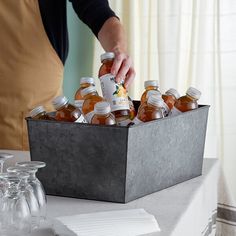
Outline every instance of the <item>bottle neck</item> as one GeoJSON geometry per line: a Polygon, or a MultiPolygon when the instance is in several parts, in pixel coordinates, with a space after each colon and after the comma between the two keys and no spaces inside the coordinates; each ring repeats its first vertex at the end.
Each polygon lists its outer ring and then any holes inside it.
{"type": "Polygon", "coordinates": [[[165,107],[160,107],[153,104],[147,102],[147,104],[148,106],[159,110],[163,110],[164,108],[165,107]]]}
{"type": "Polygon", "coordinates": [[[178,100],[177,99],[173,94],[169,94],[169,96],[171,96],[174,100],[178,100]]]}
{"type": "Polygon", "coordinates": [[[95,91],[93,92],[92,92],[84,96],[85,99],[90,97],[93,96],[97,95],[97,92],[95,91]]]}
{"type": "Polygon", "coordinates": [[[46,116],[46,111],[42,112],[38,114],[31,118],[38,118],[46,116]]]}
{"type": "Polygon", "coordinates": [[[145,88],[147,91],[154,90],[158,91],[158,87],[156,86],[149,86],[145,88]]]}
{"type": "Polygon", "coordinates": [[[94,84],[86,83],[82,83],[84,84],[80,84],[81,89],[82,88],[86,88],[92,86],[94,86],[94,84]]]}
{"type": "Polygon", "coordinates": [[[95,113],[96,116],[98,117],[105,118],[109,117],[110,113],[103,114],[99,114],[95,113]]]}
{"type": "Polygon", "coordinates": [[[199,100],[193,97],[188,94],[186,94],[186,98],[187,97],[193,101],[196,101],[199,100]]]}
{"type": "Polygon", "coordinates": [[[102,60],[102,64],[113,64],[114,58],[110,58],[102,60]]]}
{"type": "Polygon", "coordinates": [[[56,109],[57,111],[64,110],[62,109],[67,108],[69,103],[67,101],[67,103],[63,105],[56,109]]]}
{"type": "Polygon", "coordinates": [[[170,97],[174,99],[175,101],[176,99],[176,98],[173,94],[169,93],[166,93],[162,96],[166,97],[164,96],[169,97],[170,97]]]}

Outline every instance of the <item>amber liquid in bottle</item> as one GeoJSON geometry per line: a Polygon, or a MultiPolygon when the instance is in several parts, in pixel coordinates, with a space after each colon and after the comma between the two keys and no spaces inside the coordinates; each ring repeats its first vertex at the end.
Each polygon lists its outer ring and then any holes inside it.
{"type": "Polygon", "coordinates": [[[109,114],[103,115],[95,114],[92,119],[91,122],[92,124],[105,125],[115,125],[116,123],[115,118],[111,113],[109,114]]]}
{"type": "Polygon", "coordinates": [[[39,120],[56,120],[48,114],[46,112],[45,108],[42,106],[38,106],[36,107],[32,110],[31,110],[29,114],[32,119],[39,120]]]}
{"type": "MultiPolygon", "coordinates": [[[[111,73],[111,69],[113,64],[114,59],[106,59],[101,62],[103,63],[99,70],[99,78],[104,75],[111,73]]],[[[128,109],[126,110],[117,110],[112,112],[114,115],[118,123],[119,122],[123,120],[129,119],[129,115],[130,111],[128,109]]],[[[124,88],[122,89],[126,90],[124,88]]],[[[123,91],[125,92],[127,91],[123,91]]]]}
{"type": "Polygon", "coordinates": [[[82,110],[82,108],[84,100],[82,93],[82,91],[86,88],[91,87],[89,86],[95,87],[95,83],[94,78],[90,77],[82,77],[80,80],[80,86],[75,95],[75,98],[74,103],[76,107],[80,109],[81,112],[82,110]]]}
{"type": "Polygon", "coordinates": [[[93,113],[95,104],[99,102],[104,101],[104,99],[102,97],[98,96],[96,92],[91,93],[84,96],[84,100],[85,98],[82,109],[83,113],[85,116],[87,121],[90,123],[93,115],[95,114],[93,113]]]}
{"type": "Polygon", "coordinates": [[[142,106],[138,113],[137,117],[134,119],[134,123],[137,124],[144,122],[146,122],[156,120],[164,117],[163,110],[164,112],[164,103],[163,99],[159,96],[155,95],[151,95],[150,97],[149,95],[148,101],[144,104],[142,106]]]}
{"type": "Polygon", "coordinates": [[[199,108],[198,107],[198,105],[197,100],[188,95],[187,95],[180,97],[175,103],[175,109],[176,107],[179,111],[184,112],[195,109],[199,108]]]}
{"type": "Polygon", "coordinates": [[[162,97],[165,103],[166,103],[170,110],[173,109],[174,106],[177,99],[173,96],[171,95],[163,94],[162,97]]]}
{"type": "Polygon", "coordinates": [[[147,87],[141,97],[141,104],[147,101],[147,95],[148,91],[154,90],[159,91],[158,88],[159,87],[154,86],[151,86],[147,87]]]}
{"type": "Polygon", "coordinates": [[[85,84],[81,84],[79,89],[77,91],[74,98],[76,99],[74,100],[83,100],[83,98],[81,94],[81,92],[83,89],[91,86],[91,84],[87,83],[83,83],[85,84]]]}
{"type": "Polygon", "coordinates": [[[129,102],[130,112],[129,116],[130,120],[133,120],[136,116],[137,114],[132,100],[129,96],[128,98],[129,102]]]}
{"type": "Polygon", "coordinates": [[[148,104],[144,106],[143,106],[141,110],[139,111],[138,115],[138,119],[143,122],[146,122],[159,119],[164,117],[163,114],[163,113],[162,109],[156,107],[149,104],[148,104]]]}
{"type": "Polygon", "coordinates": [[[50,116],[45,112],[44,112],[42,113],[41,113],[33,117],[32,118],[32,119],[43,120],[54,120],[56,119],[50,116]]]}
{"type": "Polygon", "coordinates": [[[66,104],[57,110],[55,118],[56,120],[61,121],[75,122],[76,121],[80,118],[82,114],[81,114],[80,110],[73,105],[69,103],[66,104]]]}
{"type": "Polygon", "coordinates": [[[144,98],[143,97],[143,102],[140,102],[140,107],[139,105],[138,111],[138,113],[140,109],[141,110],[143,106],[147,105],[147,101],[150,95],[154,95],[162,97],[160,96],[162,96],[159,90],[148,90],[144,98]]]}

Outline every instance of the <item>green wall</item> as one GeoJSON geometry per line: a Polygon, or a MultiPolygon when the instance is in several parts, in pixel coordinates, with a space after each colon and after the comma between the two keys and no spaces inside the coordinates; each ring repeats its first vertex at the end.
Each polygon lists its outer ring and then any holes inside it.
{"type": "Polygon", "coordinates": [[[94,37],[90,29],[86,25],[81,22],[76,14],[73,9],[71,3],[67,0],[67,13],[69,37],[69,54],[65,66],[63,90],[64,88],[64,95],[68,97],[72,102],[75,93],[79,86],[79,79],[83,76],[87,76],[91,75],[92,71],[93,46],[94,37]]]}

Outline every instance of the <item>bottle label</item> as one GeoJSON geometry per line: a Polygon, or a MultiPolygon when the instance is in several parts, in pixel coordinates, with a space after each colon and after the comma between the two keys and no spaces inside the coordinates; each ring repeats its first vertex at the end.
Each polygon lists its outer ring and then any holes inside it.
{"type": "Polygon", "coordinates": [[[103,97],[110,103],[111,107],[111,111],[124,110],[129,110],[129,104],[127,92],[122,83],[116,83],[115,78],[115,76],[109,73],[100,77],[102,93],[103,93],[103,97]]]}
{"type": "Polygon", "coordinates": [[[132,121],[135,125],[143,123],[145,123],[139,119],[138,119],[137,115],[132,121]]]}
{"type": "Polygon", "coordinates": [[[170,116],[175,116],[182,113],[182,112],[175,107],[174,106],[171,110],[171,111],[169,115],[170,116]]]}
{"type": "Polygon", "coordinates": [[[82,107],[84,102],[84,100],[76,100],[75,99],[74,104],[77,108],[79,108],[80,111],[82,111],[82,107]]]}
{"type": "Polygon", "coordinates": [[[118,126],[124,126],[125,127],[129,125],[132,121],[129,119],[128,119],[118,122],[117,123],[118,126]]]}
{"type": "Polygon", "coordinates": [[[132,100],[130,98],[129,102],[130,114],[130,119],[133,120],[134,119],[136,115],[136,111],[132,100]]]}
{"type": "Polygon", "coordinates": [[[90,112],[85,115],[85,116],[88,123],[91,123],[92,117],[94,116],[95,112],[93,111],[90,112]]]}
{"type": "Polygon", "coordinates": [[[88,123],[82,114],[81,114],[79,118],[74,122],[78,123],[88,123]]]}

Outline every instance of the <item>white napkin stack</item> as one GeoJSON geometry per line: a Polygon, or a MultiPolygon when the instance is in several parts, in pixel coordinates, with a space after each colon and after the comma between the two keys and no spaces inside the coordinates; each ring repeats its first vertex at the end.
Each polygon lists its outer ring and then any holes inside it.
{"type": "Polygon", "coordinates": [[[129,210],[125,210],[102,212],[69,216],[62,217],[56,218],[64,225],[76,235],[81,236],[134,236],[138,235],[147,234],[160,231],[159,226],[154,216],[148,213],[143,209],[133,209],[129,210]]]}

